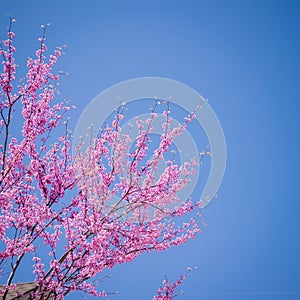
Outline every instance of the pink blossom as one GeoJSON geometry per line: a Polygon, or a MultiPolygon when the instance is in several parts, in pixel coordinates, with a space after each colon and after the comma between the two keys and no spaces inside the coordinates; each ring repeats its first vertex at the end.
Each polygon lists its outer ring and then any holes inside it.
{"type": "MultiPolygon", "coordinates": [[[[40,44],[36,53],[36,57],[28,59],[25,79],[21,86],[15,83],[16,70],[13,55],[14,49],[12,45],[14,34],[9,31],[9,37],[5,42],[1,53],[4,58],[0,79],[1,138],[0,145],[0,239],[3,246],[0,252],[0,259],[7,261],[9,270],[3,273],[7,284],[6,289],[1,291],[3,299],[7,297],[8,290],[12,289],[15,276],[23,266],[24,257],[33,257],[33,272],[37,286],[32,291],[32,295],[55,295],[56,299],[62,299],[74,290],[80,290],[99,297],[107,297],[107,292],[97,292],[97,286],[92,280],[96,275],[119,264],[132,261],[140,254],[153,251],[161,251],[184,243],[201,231],[196,221],[191,217],[189,221],[184,222],[179,218],[197,210],[198,205],[180,198],[178,194],[188,183],[188,179],[198,165],[196,159],[178,166],[172,160],[168,160],[165,169],[157,179],[156,172],[173,142],[174,138],[184,131],[189,120],[171,130],[170,110],[164,111],[165,121],[159,146],[154,151],[154,155],[149,155],[153,120],[157,115],[154,110],[147,121],[137,120],[136,125],[139,133],[131,150],[132,139],[122,131],[121,123],[124,117],[119,111],[113,121],[95,138],[91,137],[91,144],[83,151],[84,145],[78,145],[76,155],[70,155],[71,140],[67,123],[61,124],[65,114],[70,108],[66,103],[57,101],[55,90],[51,87],[60,77],[52,71],[62,53],[57,49],[52,55],[46,57],[45,35],[39,39],[40,44]],[[22,120],[22,135],[17,138],[9,134],[16,131],[15,119],[22,120]],[[11,118],[16,105],[20,105],[22,113],[11,118]],[[48,259],[41,259],[44,249],[50,254],[48,259]]],[[[185,278],[181,277],[177,282],[171,284],[166,280],[154,299],[173,299],[175,289],[185,278]]]]}

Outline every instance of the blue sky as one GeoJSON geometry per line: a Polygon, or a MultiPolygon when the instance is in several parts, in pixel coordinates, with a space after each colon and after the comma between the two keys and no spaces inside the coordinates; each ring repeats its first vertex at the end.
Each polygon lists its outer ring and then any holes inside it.
{"type": "MultiPolygon", "coordinates": [[[[217,199],[208,206],[204,216],[208,226],[195,240],[166,252],[141,256],[135,262],[120,266],[110,271],[111,279],[104,279],[103,287],[111,291],[119,290],[122,296],[112,296],[111,299],[152,299],[153,293],[159,286],[164,274],[173,279],[183,272],[187,266],[199,266],[182,286],[186,294],[177,299],[225,300],[230,299],[247,300],[300,299],[300,219],[299,177],[300,161],[299,157],[300,61],[300,1],[285,1],[213,1],[103,1],[30,1],[2,0],[0,6],[0,24],[2,33],[8,24],[7,12],[16,18],[15,31],[17,35],[18,63],[23,63],[33,52],[37,45],[36,40],[41,31],[40,25],[51,22],[47,37],[49,49],[67,43],[66,52],[58,67],[70,74],[61,81],[62,97],[70,98],[77,108],[72,117],[74,127],[80,114],[89,102],[103,90],[121,81],[144,76],[165,77],[183,82],[208,98],[222,125],[226,138],[228,153],[226,173],[217,199]]],[[[67,299],[83,299],[80,294],[67,299]]]]}

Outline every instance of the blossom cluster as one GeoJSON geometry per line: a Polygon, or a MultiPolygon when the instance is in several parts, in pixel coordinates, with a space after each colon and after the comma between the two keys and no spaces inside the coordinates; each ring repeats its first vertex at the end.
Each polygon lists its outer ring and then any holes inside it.
{"type": "MultiPolygon", "coordinates": [[[[15,35],[9,26],[7,38],[0,51],[3,58],[3,69],[0,75],[0,223],[0,269],[4,270],[1,280],[5,280],[6,288],[0,291],[2,299],[7,299],[9,291],[14,287],[16,275],[21,270],[25,257],[32,257],[36,286],[24,294],[36,299],[48,298],[61,299],[73,291],[78,290],[103,298],[108,294],[104,291],[99,292],[91,280],[96,275],[119,264],[131,261],[144,252],[159,251],[184,243],[201,230],[195,219],[191,217],[188,221],[180,223],[179,218],[197,209],[197,204],[190,201],[182,201],[178,196],[178,192],[188,184],[189,176],[194,173],[197,166],[196,159],[179,166],[172,160],[167,161],[163,172],[157,177],[158,167],[175,138],[184,130],[193,117],[189,116],[184,123],[172,129],[169,109],[164,112],[165,120],[159,146],[149,155],[151,140],[152,122],[156,115],[155,111],[147,121],[137,121],[139,134],[133,142],[128,134],[123,133],[121,124],[123,116],[119,111],[112,123],[101,131],[97,137],[92,139],[90,145],[84,150],[85,145],[78,145],[75,156],[70,155],[71,138],[67,123],[60,128],[64,115],[70,108],[63,102],[56,102],[57,94],[53,87],[60,74],[53,74],[53,67],[61,55],[60,48],[46,58],[47,48],[45,44],[46,28],[43,29],[43,35],[39,40],[40,45],[35,57],[28,59],[26,76],[19,85],[15,84],[16,70],[13,41],[15,35]],[[17,132],[17,121],[21,120],[21,133],[17,132]],[[44,249],[48,249],[49,257],[45,258],[42,254],[44,249]],[[130,144],[134,142],[134,150],[130,151],[130,144]]],[[[171,299],[159,295],[169,293],[181,282],[182,278],[176,284],[167,284],[154,300],[171,299]]]]}
{"type": "Polygon", "coordinates": [[[182,281],[186,279],[186,275],[181,275],[180,278],[173,282],[169,282],[169,281],[167,278],[163,280],[162,284],[163,286],[159,288],[156,292],[156,294],[153,299],[154,300],[172,300],[177,296],[176,291],[176,289],[184,282],[182,281]]]}

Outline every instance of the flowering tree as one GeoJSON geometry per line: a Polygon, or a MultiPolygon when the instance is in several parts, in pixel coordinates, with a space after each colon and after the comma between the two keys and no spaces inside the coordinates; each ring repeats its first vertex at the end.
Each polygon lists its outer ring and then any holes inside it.
{"type": "MultiPolygon", "coordinates": [[[[189,116],[184,123],[172,129],[169,109],[164,112],[165,119],[164,132],[160,138],[160,143],[152,156],[148,155],[153,120],[156,118],[155,107],[147,121],[137,121],[139,133],[134,141],[126,134],[121,131],[122,113],[118,110],[112,123],[101,130],[96,138],[91,138],[90,145],[78,145],[75,156],[70,155],[71,138],[67,121],[63,122],[65,113],[70,109],[65,102],[54,102],[57,97],[54,84],[59,78],[59,74],[54,74],[52,70],[61,55],[60,48],[46,58],[45,27],[35,58],[28,58],[26,78],[19,84],[15,84],[16,70],[13,41],[15,34],[10,30],[14,20],[11,20],[7,37],[0,51],[3,58],[3,70],[0,76],[0,130],[1,134],[0,149],[0,257],[1,279],[5,285],[1,291],[2,299],[7,299],[16,288],[15,279],[23,264],[26,256],[32,257],[35,277],[35,285],[24,293],[31,299],[62,299],[72,291],[79,290],[98,296],[106,296],[106,291],[99,291],[92,280],[96,275],[118,264],[131,261],[143,252],[160,251],[181,244],[201,230],[193,218],[187,222],[179,224],[176,220],[194,210],[200,204],[189,201],[181,202],[177,193],[187,185],[189,176],[196,170],[197,159],[179,166],[172,160],[167,161],[164,170],[159,177],[156,176],[159,164],[169,150],[173,141],[186,127],[194,115],[189,116]],[[63,125],[63,133],[54,141],[55,129],[63,125]],[[43,255],[45,249],[49,249],[48,260],[43,255]],[[132,142],[134,142],[134,151],[129,151],[132,142]]],[[[184,277],[172,284],[165,280],[162,288],[158,290],[154,299],[173,299],[175,289],[184,277]]]]}

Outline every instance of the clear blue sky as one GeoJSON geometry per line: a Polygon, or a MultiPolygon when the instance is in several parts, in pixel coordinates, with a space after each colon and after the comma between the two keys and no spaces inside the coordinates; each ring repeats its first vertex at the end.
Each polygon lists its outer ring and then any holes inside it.
{"type": "MultiPolygon", "coordinates": [[[[110,272],[112,278],[103,280],[103,287],[111,291],[120,290],[121,296],[112,296],[111,299],[141,300],[152,299],[154,290],[159,287],[163,275],[167,274],[170,279],[176,278],[188,266],[198,266],[183,286],[186,294],[177,299],[188,300],[196,299],[213,300],[254,300],[300,299],[300,217],[299,177],[300,163],[299,155],[300,63],[300,2],[288,0],[240,1],[117,1],[113,0],[83,1],[10,1],[0,0],[0,24],[2,33],[8,23],[7,12],[16,18],[15,31],[17,35],[18,63],[23,63],[36,47],[41,24],[51,22],[47,37],[49,48],[67,43],[66,54],[59,64],[59,68],[71,74],[60,82],[62,94],[78,106],[72,117],[74,123],[89,101],[106,88],[121,81],[142,76],[154,76],[171,78],[185,83],[209,99],[210,103],[220,120],[225,134],[228,150],[227,167],[219,198],[207,207],[205,217],[208,227],[198,238],[182,246],[163,253],[142,256],[133,263],[120,266],[110,272]]],[[[67,299],[83,299],[79,295],[67,299]]]]}

